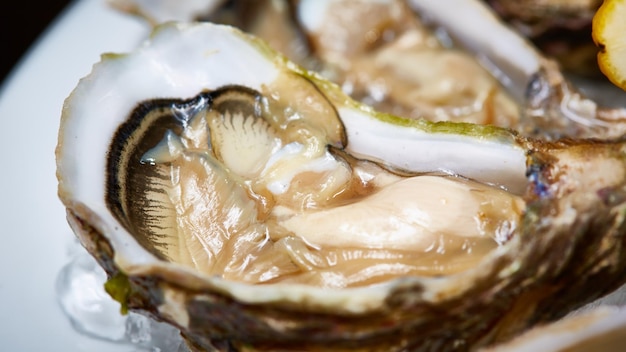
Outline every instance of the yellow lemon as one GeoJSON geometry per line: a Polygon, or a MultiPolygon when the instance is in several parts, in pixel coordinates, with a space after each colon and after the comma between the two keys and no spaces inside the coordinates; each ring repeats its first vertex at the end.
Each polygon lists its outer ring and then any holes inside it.
{"type": "Polygon", "coordinates": [[[610,81],[622,89],[626,90],[626,0],[605,0],[594,16],[592,24],[592,32],[593,40],[600,49],[598,56],[598,64],[600,69],[607,77],[610,81]]]}

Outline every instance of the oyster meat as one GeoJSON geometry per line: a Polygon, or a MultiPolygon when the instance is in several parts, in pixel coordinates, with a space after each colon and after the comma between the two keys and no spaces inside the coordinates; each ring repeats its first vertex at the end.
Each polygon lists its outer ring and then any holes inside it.
{"type": "Polygon", "coordinates": [[[179,328],[192,350],[470,350],[508,340],[538,323],[552,321],[626,283],[624,252],[626,162],[624,141],[542,141],[521,137],[514,131],[491,126],[410,119],[378,112],[349,98],[339,87],[285,59],[260,40],[227,25],[169,23],[157,27],[148,41],[130,54],[105,54],[65,101],[56,153],[59,195],[67,209],[68,220],[79,239],[108,274],[107,291],[127,309],[140,311],[179,328]]]}

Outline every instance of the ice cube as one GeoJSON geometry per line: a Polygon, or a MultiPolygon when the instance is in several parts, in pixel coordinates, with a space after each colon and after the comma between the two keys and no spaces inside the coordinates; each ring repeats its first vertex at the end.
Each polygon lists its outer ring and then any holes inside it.
{"type": "MultiPolygon", "coordinates": [[[[166,352],[172,351],[181,352],[190,352],[176,328],[168,324],[156,321],[150,317],[134,312],[122,315],[120,309],[120,304],[111,298],[105,290],[106,274],[91,255],[82,248],[68,251],[73,257],[69,263],[63,267],[57,278],[56,285],[56,293],[61,307],[77,332],[97,339],[134,347],[133,351],[166,352]]],[[[74,246],[80,246],[77,242],[74,246]]]]}

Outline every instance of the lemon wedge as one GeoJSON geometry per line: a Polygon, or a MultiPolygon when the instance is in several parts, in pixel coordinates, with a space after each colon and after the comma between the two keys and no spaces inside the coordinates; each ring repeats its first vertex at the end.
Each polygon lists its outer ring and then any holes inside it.
{"type": "Polygon", "coordinates": [[[626,91],[626,0],[605,0],[594,16],[592,24],[592,36],[595,43],[600,49],[598,56],[598,64],[600,69],[603,73],[611,82],[626,91]]]}

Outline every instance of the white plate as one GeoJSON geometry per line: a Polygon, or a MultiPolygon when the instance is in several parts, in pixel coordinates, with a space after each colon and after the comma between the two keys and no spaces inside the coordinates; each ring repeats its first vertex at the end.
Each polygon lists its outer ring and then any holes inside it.
{"type": "Polygon", "coordinates": [[[0,351],[125,351],[122,346],[98,341],[77,333],[63,314],[56,300],[54,286],[57,275],[69,259],[68,249],[72,245],[74,237],[65,220],[64,209],[57,197],[54,152],[63,101],[81,78],[86,75],[103,52],[125,52],[136,46],[147,35],[148,27],[135,18],[118,13],[107,7],[103,0],[80,0],[71,4],[29,51],[9,77],[0,91],[0,118],[2,129],[0,141],[1,158],[0,197],[0,351]]]}

